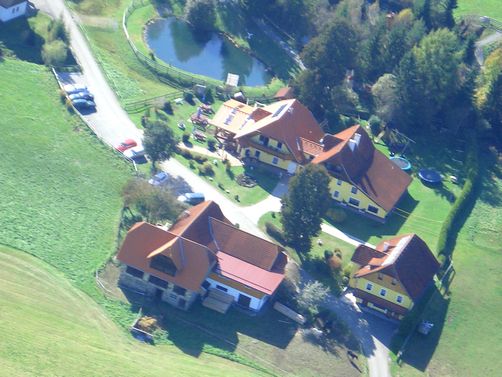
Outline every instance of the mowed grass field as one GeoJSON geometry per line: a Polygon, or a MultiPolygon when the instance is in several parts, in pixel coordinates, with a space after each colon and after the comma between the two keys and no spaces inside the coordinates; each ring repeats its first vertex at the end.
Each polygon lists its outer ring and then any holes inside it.
{"type": "Polygon", "coordinates": [[[502,316],[502,276],[499,271],[502,264],[502,247],[501,243],[502,225],[502,170],[495,157],[489,156],[486,151],[482,156],[479,191],[477,199],[467,220],[460,231],[453,255],[455,274],[450,287],[451,295],[446,297],[436,294],[432,299],[423,317],[435,323],[435,327],[430,335],[426,337],[415,335],[411,340],[404,358],[404,368],[395,367],[392,375],[398,377],[425,376],[457,376],[461,377],[480,376],[492,377],[499,376],[502,369],[502,360],[499,356],[502,352],[502,316]]]}
{"type": "Polygon", "coordinates": [[[488,16],[502,22],[502,4],[500,0],[458,0],[458,7],[455,13],[457,16],[472,15],[488,16]]]}
{"type": "Polygon", "coordinates": [[[7,59],[0,63],[0,129],[1,135],[0,184],[0,243],[30,252],[59,269],[80,287],[85,288],[92,284],[94,271],[115,251],[115,242],[122,204],[120,192],[131,173],[130,167],[92,135],[76,116],[70,116],[60,101],[56,80],[46,67],[17,60],[7,59]]]}
{"type": "Polygon", "coordinates": [[[1,311],[0,330],[2,334],[0,345],[0,375],[21,377],[30,376],[69,376],[73,377],[110,376],[244,376],[260,376],[259,372],[221,358],[202,354],[197,358],[189,356],[172,346],[150,346],[131,339],[111,321],[94,301],[70,284],[60,272],[28,254],[0,246],[0,303],[1,311]]]}

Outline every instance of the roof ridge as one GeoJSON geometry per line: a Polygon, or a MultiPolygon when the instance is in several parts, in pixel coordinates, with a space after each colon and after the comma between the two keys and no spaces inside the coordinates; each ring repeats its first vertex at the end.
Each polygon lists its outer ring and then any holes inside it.
{"type": "MultiPolygon", "coordinates": [[[[184,234],[193,224],[200,216],[206,212],[211,205],[216,202],[211,200],[208,200],[201,203],[194,207],[192,208],[196,208],[201,205],[202,209],[195,216],[194,214],[193,217],[185,226],[181,233],[180,231],[179,237],[182,237],[184,234]]],[[[188,217],[192,216],[190,213],[190,210],[186,210],[183,212],[188,212],[188,217]]],[[[180,220],[178,220],[172,225],[175,225],[180,220]]]]}

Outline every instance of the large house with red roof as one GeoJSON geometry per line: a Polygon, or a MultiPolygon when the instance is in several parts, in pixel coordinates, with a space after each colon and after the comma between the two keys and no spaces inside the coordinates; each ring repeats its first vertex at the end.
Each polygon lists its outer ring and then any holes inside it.
{"type": "Polygon", "coordinates": [[[129,288],[160,299],[182,309],[187,309],[199,297],[203,297],[203,305],[224,313],[232,303],[253,311],[259,311],[275,292],[284,278],[284,270],[287,263],[287,257],[282,248],[270,242],[234,227],[225,217],[217,204],[211,201],[206,201],[185,211],[174,225],[169,228],[161,227],[144,222],[137,223],[128,232],[116,258],[123,264],[119,284],[129,288]]]}
{"type": "Polygon", "coordinates": [[[389,239],[381,242],[374,248],[362,244],[358,246],[350,261],[357,265],[357,270],[351,278],[349,284],[352,289],[358,303],[362,305],[381,312],[392,318],[401,319],[420,299],[428,287],[433,283],[433,279],[439,269],[440,265],[424,241],[415,234],[407,234],[389,239]]]}
{"type": "Polygon", "coordinates": [[[296,172],[298,167],[305,164],[310,160],[310,156],[304,152],[305,145],[312,143],[316,144],[320,142],[324,133],[310,111],[296,99],[287,99],[278,101],[263,107],[251,106],[232,99],[222,104],[209,124],[214,127],[216,137],[225,140],[226,144],[232,146],[242,159],[252,159],[284,170],[292,174],[296,172]]]}
{"type": "Polygon", "coordinates": [[[384,221],[406,192],[412,180],[411,176],[402,170],[382,153],[376,149],[364,128],[359,125],[355,125],[335,135],[326,134],[321,143],[310,148],[315,153],[311,163],[325,166],[332,177],[330,184],[331,197],[341,205],[359,212],[377,220],[384,221]]]}

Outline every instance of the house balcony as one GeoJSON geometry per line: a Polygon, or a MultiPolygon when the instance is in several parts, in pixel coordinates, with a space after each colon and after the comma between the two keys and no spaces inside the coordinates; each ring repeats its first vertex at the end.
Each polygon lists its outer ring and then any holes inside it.
{"type": "Polygon", "coordinates": [[[292,158],[291,154],[282,152],[282,151],[277,148],[257,142],[256,142],[252,140],[247,140],[248,147],[251,147],[262,151],[273,155],[281,159],[286,160],[291,160],[292,158]]]}

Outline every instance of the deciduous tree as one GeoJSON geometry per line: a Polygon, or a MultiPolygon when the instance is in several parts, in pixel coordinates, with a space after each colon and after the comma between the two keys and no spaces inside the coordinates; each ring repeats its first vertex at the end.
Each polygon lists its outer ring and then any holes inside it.
{"type": "Polygon", "coordinates": [[[150,157],[154,166],[157,161],[169,159],[175,151],[178,141],[175,137],[172,130],[168,126],[166,122],[158,120],[153,122],[147,122],[145,129],[143,143],[146,154],[150,157]]]}
{"type": "Polygon", "coordinates": [[[324,167],[317,165],[309,164],[291,179],[288,192],[282,201],[282,206],[281,211],[282,215],[281,220],[286,239],[288,242],[300,252],[309,252],[311,244],[311,238],[319,233],[321,226],[322,218],[325,214],[328,207],[327,202],[329,199],[329,177],[324,167]]]}

